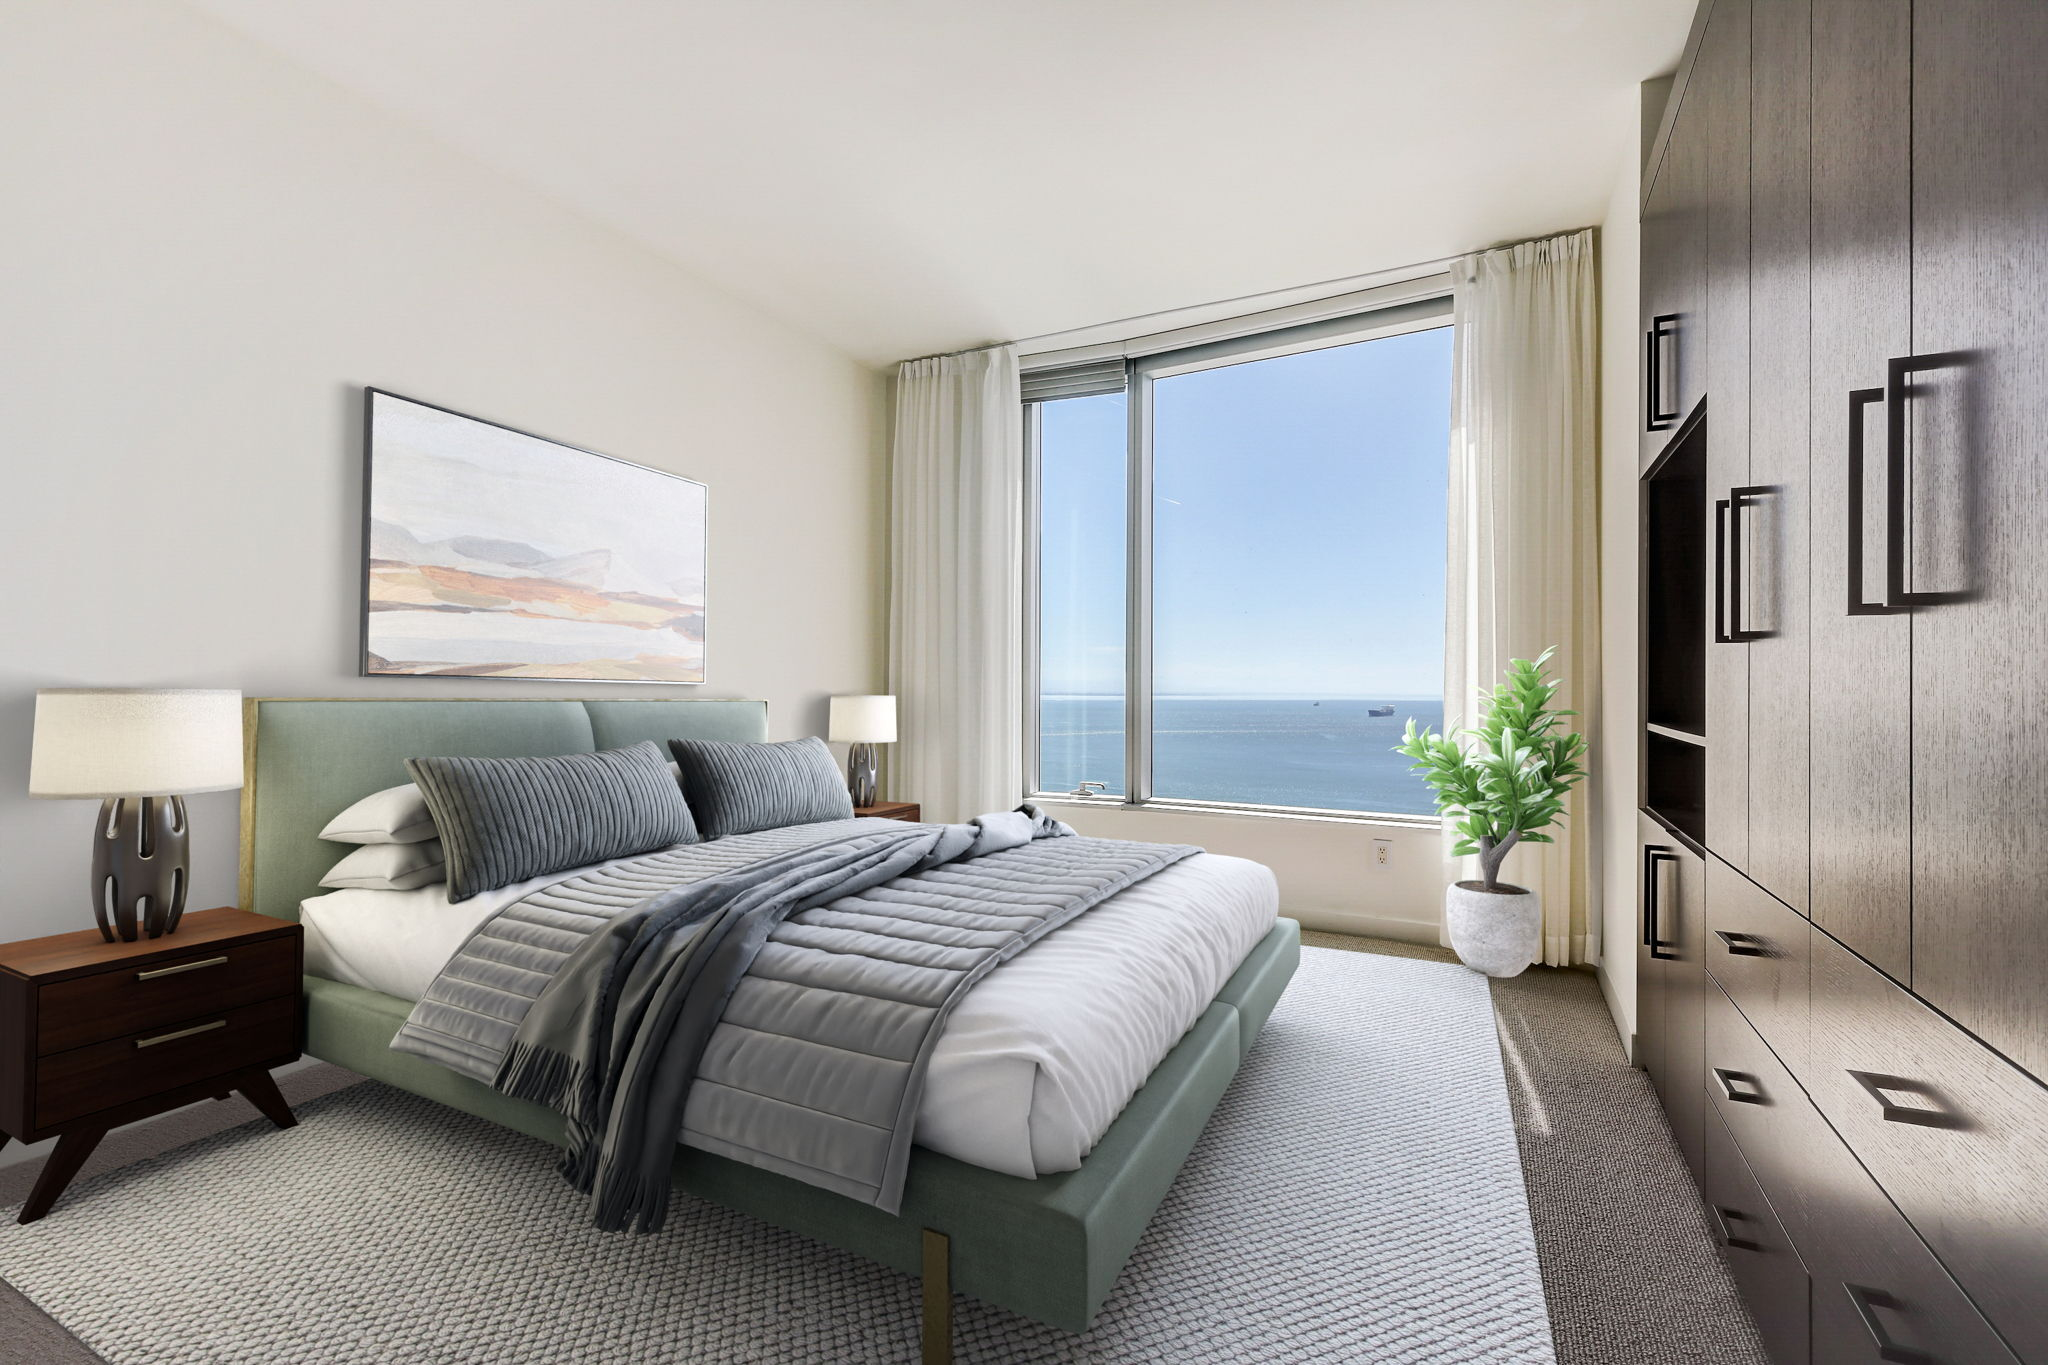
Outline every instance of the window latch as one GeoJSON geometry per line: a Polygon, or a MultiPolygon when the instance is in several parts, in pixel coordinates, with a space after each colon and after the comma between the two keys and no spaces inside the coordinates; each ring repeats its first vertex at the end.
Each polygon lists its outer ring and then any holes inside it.
{"type": "Polygon", "coordinates": [[[1080,781],[1069,795],[1076,798],[1085,799],[1091,798],[1098,793],[1106,793],[1107,787],[1104,782],[1080,781]]]}

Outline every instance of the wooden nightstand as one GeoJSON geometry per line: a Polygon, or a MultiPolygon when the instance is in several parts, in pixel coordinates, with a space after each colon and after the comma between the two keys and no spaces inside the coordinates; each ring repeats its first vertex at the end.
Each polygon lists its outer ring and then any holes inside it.
{"type": "Polygon", "coordinates": [[[154,939],[108,943],[93,929],[0,945],[0,1142],[59,1139],[18,1219],[25,1224],[45,1215],[109,1129],[199,1100],[239,1091],[281,1129],[296,1122],[268,1070],[298,1058],[301,1038],[301,933],[299,924],[228,908],[186,914],[175,933],[154,939]]]}
{"type": "Polygon", "coordinates": [[[914,823],[921,821],[921,806],[917,803],[883,801],[870,806],[855,807],[855,815],[859,817],[891,819],[914,823]]]}

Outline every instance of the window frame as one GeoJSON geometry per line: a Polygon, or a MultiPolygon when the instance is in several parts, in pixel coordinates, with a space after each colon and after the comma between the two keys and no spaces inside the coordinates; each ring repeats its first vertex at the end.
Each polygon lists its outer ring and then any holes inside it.
{"type": "Polygon", "coordinates": [[[1456,325],[1451,296],[1448,288],[1386,307],[1126,358],[1126,558],[1124,672],[1124,795],[1080,799],[1069,792],[1045,791],[1041,778],[1041,528],[1043,404],[1060,398],[1023,401],[1024,497],[1024,723],[1026,798],[1036,801],[1068,801],[1106,807],[1261,816],[1435,828],[1441,823],[1437,816],[1156,797],[1152,794],[1153,626],[1153,386],[1157,379],[1456,325]]]}

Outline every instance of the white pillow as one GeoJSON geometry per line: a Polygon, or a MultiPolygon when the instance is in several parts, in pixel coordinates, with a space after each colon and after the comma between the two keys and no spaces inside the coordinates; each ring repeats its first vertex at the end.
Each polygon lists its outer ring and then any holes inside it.
{"type": "Polygon", "coordinates": [[[379,791],[363,798],[340,813],[321,831],[319,837],[331,841],[368,845],[417,843],[436,838],[437,832],[423,795],[415,784],[408,783],[379,791]]]}
{"type": "Polygon", "coordinates": [[[437,838],[415,843],[386,843],[365,845],[341,859],[320,882],[322,887],[392,891],[405,891],[447,881],[441,842],[437,838]]]}

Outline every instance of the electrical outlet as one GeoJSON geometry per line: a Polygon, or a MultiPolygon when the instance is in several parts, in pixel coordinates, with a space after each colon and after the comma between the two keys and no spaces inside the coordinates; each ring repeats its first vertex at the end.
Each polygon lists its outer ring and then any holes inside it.
{"type": "Polygon", "coordinates": [[[1374,838],[1373,843],[1373,867],[1377,870],[1385,870],[1391,866],[1391,840],[1386,838],[1374,838]]]}

